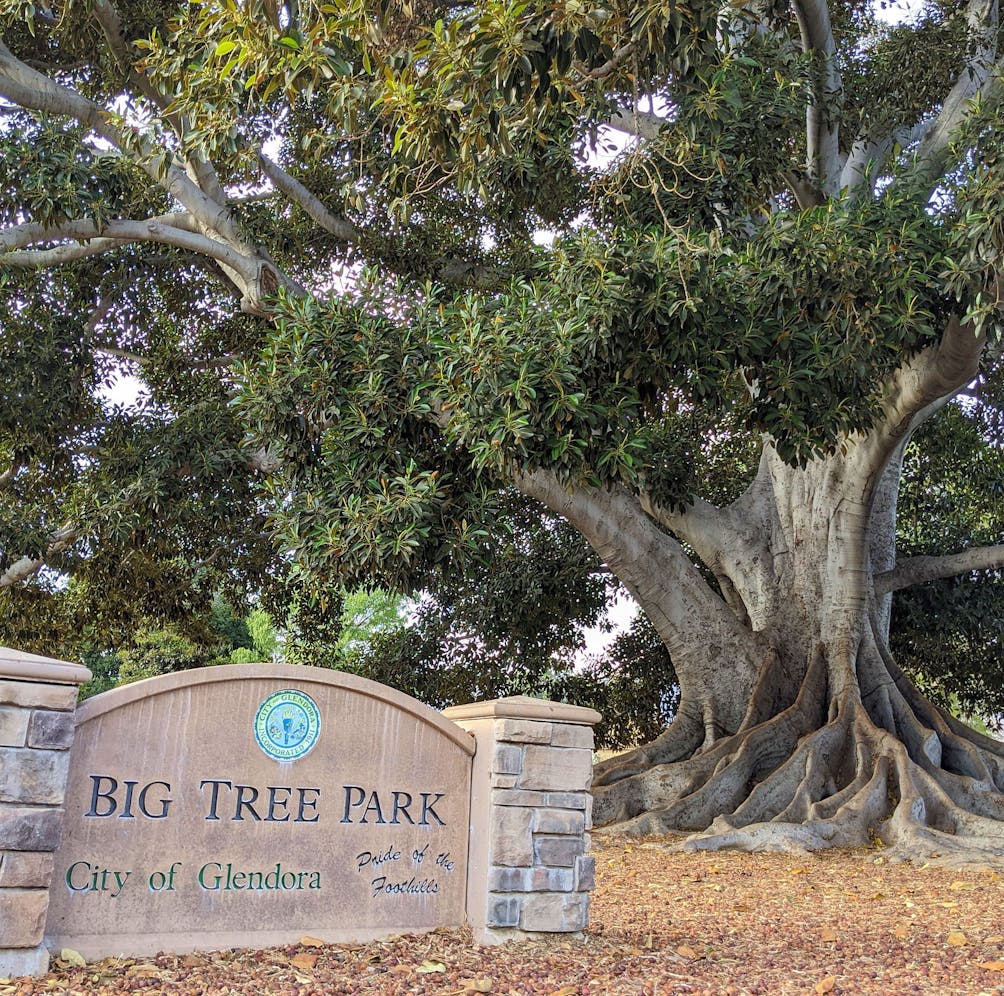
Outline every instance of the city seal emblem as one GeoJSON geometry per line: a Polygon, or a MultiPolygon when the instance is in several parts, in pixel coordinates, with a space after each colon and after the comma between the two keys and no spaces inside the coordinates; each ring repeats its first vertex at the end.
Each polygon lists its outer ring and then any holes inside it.
{"type": "Polygon", "coordinates": [[[254,729],[256,741],[263,752],[271,758],[281,761],[294,761],[306,755],[316,744],[320,731],[320,717],[318,708],[309,695],[294,689],[284,689],[268,695],[261,703],[255,717],[254,729]]]}

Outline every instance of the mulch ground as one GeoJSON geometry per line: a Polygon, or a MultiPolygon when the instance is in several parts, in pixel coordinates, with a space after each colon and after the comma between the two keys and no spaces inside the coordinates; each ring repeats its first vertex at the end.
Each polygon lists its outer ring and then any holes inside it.
{"type": "Polygon", "coordinates": [[[588,937],[581,941],[534,941],[491,948],[474,948],[468,931],[452,930],[361,945],[322,946],[307,938],[300,945],[268,950],[109,960],[77,968],[57,961],[47,978],[0,983],[0,996],[52,993],[241,994],[423,994],[471,996],[478,993],[595,996],[614,994],[738,996],[742,994],[939,994],[1004,994],[1004,871],[974,868],[963,870],[887,863],[874,851],[827,852],[817,855],[673,854],[662,840],[631,841],[595,835],[597,882],[588,937]]]}

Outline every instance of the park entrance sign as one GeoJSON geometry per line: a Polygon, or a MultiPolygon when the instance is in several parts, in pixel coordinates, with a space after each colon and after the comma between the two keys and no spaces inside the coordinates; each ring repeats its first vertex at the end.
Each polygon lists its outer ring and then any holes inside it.
{"type": "Polygon", "coordinates": [[[342,937],[464,923],[472,741],[458,726],[390,688],[334,671],[256,665],[195,670],[116,689],[80,706],[65,799],[67,819],[56,861],[46,932],[53,946],[74,948],[86,956],[106,952],[109,938],[125,953],[147,948],[152,933],[163,950],[277,944],[311,933],[342,937]]]}
{"type": "Polygon", "coordinates": [[[480,942],[540,932],[577,932],[586,924],[593,861],[587,855],[593,711],[520,697],[439,712],[383,685],[337,671],[269,664],[220,666],[167,675],[112,690],[75,706],[76,685],[88,676],[84,668],[0,649],[0,978],[45,970],[49,950],[72,948],[88,958],[283,944],[310,935],[333,942],[470,924],[480,942]]]}

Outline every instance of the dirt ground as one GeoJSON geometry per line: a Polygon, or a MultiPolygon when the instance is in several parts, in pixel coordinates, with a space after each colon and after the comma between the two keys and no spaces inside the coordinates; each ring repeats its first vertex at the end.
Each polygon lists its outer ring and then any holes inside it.
{"type": "Polygon", "coordinates": [[[816,855],[672,854],[665,839],[627,840],[594,835],[597,875],[590,930],[582,940],[538,941],[477,949],[464,929],[395,938],[365,945],[324,946],[307,937],[300,945],[277,949],[107,961],[78,967],[57,961],[46,979],[0,982],[0,996],[26,996],[43,993],[250,994],[422,994],[470,996],[477,993],[588,996],[615,994],[738,996],[745,994],[938,994],[1004,994],[1004,869],[975,868],[959,871],[924,865],[888,864],[877,851],[836,851],[816,855]]]}

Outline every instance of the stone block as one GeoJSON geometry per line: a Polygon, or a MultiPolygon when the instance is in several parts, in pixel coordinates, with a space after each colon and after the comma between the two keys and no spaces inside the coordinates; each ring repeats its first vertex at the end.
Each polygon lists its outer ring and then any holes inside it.
{"type": "Polygon", "coordinates": [[[48,852],[30,852],[9,851],[0,853],[0,888],[48,888],[50,884],[54,865],[53,855],[48,852]]]}
{"type": "Polygon", "coordinates": [[[505,867],[496,866],[490,869],[488,880],[488,892],[572,892],[574,883],[574,874],[571,868],[545,868],[541,867],[529,868],[505,867]]]}
{"type": "Polygon", "coordinates": [[[10,705],[67,711],[75,709],[77,694],[76,685],[52,684],[45,684],[27,681],[0,680],[0,705],[10,705]]]}
{"type": "Polygon", "coordinates": [[[585,928],[588,921],[588,893],[533,893],[526,896],[524,900],[519,925],[523,930],[546,932],[576,932],[585,928]]]}
{"type": "Polygon", "coordinates": [[[550,744],[552,734],[552,724],[548,722],[512,719],[502,719],[495,722],[495,737],[497,741],[539,744],[550,744]]]}
{"type": "Polygon", "coordinates": [[[530,867],[533,863],[533,853],[532,826],[533,811],[529,809],[508,807],[501,807],[492,813],[493,823],[489,859],[493,865],[530,867]]]}
{"type": "Polygon", "coordinates": [[[522,747],[506,744],[496,744],[493,754],[492,765],[493,773],[517,775],[521,773],[523,765],[523,751],[522,747]]]}
{"type": "Polygon", "coordinates": [[[530,877],[533,869],[522,867],[492,866],[489,871],[487,888],[489,893],[504,892],[521,892],[530,891],[530,877]]]}
{"type": "Polygon", "coordinates": [[[64,751],[35,750],[24,748],[0,748],[0,802],[26,803],[58,805],[63,801],[69,765],[69,754],[64,751]]]}
{"type": "Polygon", "coordinates": [[[554,834],[581,835],[585,830],[585,815],[582,810],[562,809],[537,809],[535,813],[534,830],[539,833],[554,834]]]}
{"type": "Polygon", "coordinates": [[[25,745],[27,738],[27,732],[30,714],[28,710],[10,706],[0,706],[0,747],[21,747],[25,745]]]}
{"type": "Polygon", "coordinates": [[[570,868],[574,867],[576,860],[585,850],[584,843],[581,837],[536,835],[533,842],[534,864],[539,865],[570,868]]]}
{"type": "Polygon", "coordinates": [[[518,775],[514,774],[503,774],[493,773],[491,777],[491,789],[514,789],[518,782],[518,775]]]}
{"type": "Polygon", "coordinates": [[[583,855],[576,858],[575,871],[574,892],[585,892],[592,891],[595,887],[595,858],[590,855],[583,855]]]}
{"type": "Polygon", "coordinates": [[[573,869],[569,868],[547,867],[536,867],[531,870],[530,879],[530,889],[534,892],[573,892],[574,878],[573,869]]]}
{"type": "Polygon", "coordinates": [[[28,731],[27,746],[34,748],[56,750],[66,750],[72,745],[75,725],[73,713],[44,710],[36,710],[32,713],[28,731]]]}
{"type": "Polygon", "coordinates": [[[63,811],[55,808],[25,808],[0,803],[0,849],[19,851],[55,851],[58,846],[61,834],[63,811]]]}
{"type": "Polygon", "coordinates": [[[591,807],[591,798],[585,790],[573,792],[549,792],[545,794],[544,805],[555,808],[561,808],[585,810],[591,807]]]}
{"type": "Polygon", "coordinates": [[[504,896],[488,895],[487,927],[517,927],[520,922],[520,896],[504,896]]]}
{"type": "Polygon", "coordinates": [[[593,727],[575,724],[555,723],[552,730],[551,745],[557,747],[588,749],[592,752],[594,745],[593,727]]]}
{"type": "Polygon", "coordinates": [[[533,792],[516,789],[507,789],[503,791],[493,791],[491,795],[491,805],[496,806],[525,807],[535,807],[549,805],[547,794],[540,792],[533,792]]]}
{"type": "Polygon", "coordinates": [[[33,948],[15,949],[0,949],[0,981],[25,976],[43,976],[48,971],[50,958],[48,950],[44,943],[33,948]]]}
{"type": "Polygon", "coordinates": [[[590,784],[592,769],[592,751],[572,748],[555,748],[532,745],[526,747],[522,774],[518,785],[524,789],[551,791],[573,791],[583,789],[590,784]]]}
{"type": "Polygon", "coordinates": [[[23,948],[34,947],[42,941],[49,898],[48,889],[0,889],[0,948],[23,948]]]}

